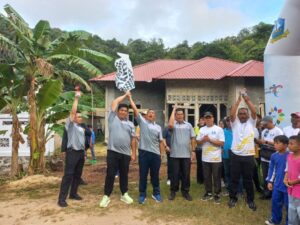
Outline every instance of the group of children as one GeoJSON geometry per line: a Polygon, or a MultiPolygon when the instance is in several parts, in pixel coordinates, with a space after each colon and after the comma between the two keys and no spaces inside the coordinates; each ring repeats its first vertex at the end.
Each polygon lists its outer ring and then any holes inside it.
{"type": "Polygon", "coordinates": [[[286,224],[291,225],[300,225],[300,219],[299,217],[300,213],[300,137],[299,135],[288,138],[283,135],[279,135],[274,138],[274,146],[277,152],[273,154],[272,153],[267,180],[268,184],[268,189],[273,192],[272,195],[272,214],[270,219],[266,221],[266,224],[272,225],[273,224],[280,224],[282,217],[282,210],[285,206],[288,215],[286,219],[286,224]]]}

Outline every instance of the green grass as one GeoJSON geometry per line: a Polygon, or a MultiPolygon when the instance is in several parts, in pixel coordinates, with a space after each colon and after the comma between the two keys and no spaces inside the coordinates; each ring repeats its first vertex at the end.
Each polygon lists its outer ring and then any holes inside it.
{"type": "MultiPolygon", "coordinates": [[[[193,181],[191,184],[191,191],[190,193],[193,198],[193,202],[188,202],[181,196],[181,192],[178,192],[174,201],[169,201],[167,198],[169,194],[169,186],[166,185],[165,182],[161,182],[161,191],[163,198],[163,203],[157,203],[151,199],[152,189],[151,185],[148,184],[148,188],[147,199],[144,205],[140,205],[137,203],[138,193],[137,185],[130,187],[130,193],[135,200],[134,207],[142,210],[144,215],[149,218],[150,221],[154,221],[158,219],[163,219],[166,221],[171,221],[175,219],[182,221],[189,220],[188,224],[222,225],[234,225],[241,224],[245,225],[264,224],[264,221],[270,216],[270,201],[264,201],[256,199],[258,210],[254,212],[248,208],[244,200],[245,199],[240,199],[236,207],[230,210],[227,205],[228,197],[222,197],[221,204],[217,205],[212,201],[204,202],[200,199],[204,192],[204,186],[197,184],[193,181]]],[[[257,193],[256,195],[257,199],[259,196],[257,193]]],[[[116,193],[120,193],[118,189],[116,193]]]]}

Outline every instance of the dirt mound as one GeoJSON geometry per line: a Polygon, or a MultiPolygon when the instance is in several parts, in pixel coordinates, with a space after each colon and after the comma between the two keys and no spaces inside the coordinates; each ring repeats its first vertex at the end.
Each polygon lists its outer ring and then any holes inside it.
{"type": "Polygon", "coordinates": [[[62,179],[57,177],[51,176],[38,175],[34,175],[32,176],[28,176],[23,178],[19,180],[13,181],[7,184],[8,187],[11,188],[24,188],[41,185],[50,184],[58,184],[61,180],[62,179]]]}

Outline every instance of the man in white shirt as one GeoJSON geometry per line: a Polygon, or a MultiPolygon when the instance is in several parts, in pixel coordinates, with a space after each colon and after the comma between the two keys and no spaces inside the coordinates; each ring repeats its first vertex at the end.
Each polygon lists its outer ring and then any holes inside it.
{"type": "Polygon", "coordinates": [[[254,129],[256,126],[256,109],[254,105],[250,100],[250,99],[245,92],[243,94],[241,93],[236,103],[231,109],[231,122],[233,135],[233,139],[230,158],[231,162],[231,174],[230,195],[230,199],[228,204],[229,208],[235,207],[237,202],[237,194],[239,183],[240,177],[243,176],[243,183],[247,193],[247,201],[248,207],[254,211],[256,210],[256,206],[254,202],[253,174],[254,166],[255,166],[254,159],[255,152],[254,139],[254,129]],[[247,104],[248,108],[238,108],[243,98],[246,104],[247,104]],[[251,114],[249,117],[249,110],[250,109],[251,114]]]}
{"type": "Polygon", "coordinates": [[[204,179],[205,191],[206,191],[202,199],[204,201],[211,200],[213,197],[216,204],[220,204],[221,181],[222,157],[222,150],[221,148],[224,144],[225,138],[223,129],[219,127],[214,124],[214,118],[212,112],[207,112],[204,114],[204,118],[206,126],[202,127],[200,130],[196,140],[199,145],[202,145],[202,164],[204,179]],[[213,194],[213,188],[214,184],[214,197],[213,194]]]}
{"type": "Polygon", "coordinates": [[[257,141],[261,146],[261,164],[263,177],[264,185],[264,191],[263,196],[260,198],[264,200],[266,199],[270,199],[272,195],[271,192],[267,187],[267,183],[266,179],[268,175],[269,166],[271,154],[272,154],[272,149],[274,152],[276,151],[274,147],[274,138],[279,135],[283,135],[283,134],[282,130],[278,127],[275,126],[273,122],[273,118],[270,116],[266,116],[262,119],[261,123],[265,128],[262,132],[261,139],[257,141]]]}
{"type": "Polygon", "coordinates": [[[300,112],[296,112],[291,114],[291,126],[284,127],[283,130],[284,136],[285,134],[288,138],[295,135],[298,135],[300,131],[300,128],[297,126],[298,122],[299,118],[300,120],[300,112]]]}

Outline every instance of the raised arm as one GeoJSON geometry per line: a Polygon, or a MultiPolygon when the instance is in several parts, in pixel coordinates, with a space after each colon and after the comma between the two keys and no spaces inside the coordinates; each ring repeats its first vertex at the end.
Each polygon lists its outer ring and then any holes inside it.
{"type": "Polygon", "coordinates": [[[111,107],[112,112],[113,111],[117,111],[116,110],[119,104],[123,101],[124,101],[124,100],[130,93],[131,92],[126,92],[124,95],[120,96],[113,100],[111,107]]]}
{"type": "Polygon", "coordinates": [[[252,119],[255,120],[256,120],[257,115],[256,112],[256,108],[255,106],[250,99],[249,96],[245,96],[243,97],[245,101],[245,102],[250,110],[252,119]]]}
{"type": "Polygon", "coordinates": [[[70,115],[70,120],[73,122],[75,119],[77,111],[78,103],[79,99],[81,95],[81,92],[80,91],[76,91],[75,93],[75,97],[72,108],[70,115]]]}
{"type": "Polygon", "coordinates": [[[132,152],[131,157],[131,161],[134,162],[136,161],[136,155],[137,141],[135,140],[138,140],[134,137],[132,137],[131,142],[131,146],[132,152]]]}
{"type": "Polygon", "coordinates": [[[241,94],[235,104],[231,107],[230,116],[231,122],[233,123],[235,121],[236,117],[237,110],[240,104],[242,99],[241,96],[241,94]]]}
{"type": "Polygon", "coordinates": [[[133,100],[132,97],[131,93],[129,91],[128,97],[132,110],[133,108],[134,113],[134,117],[138,117],[139,112],[138,111],[138,107],[137,109],[136,105],[133,100]]]}
{"type": "Polygon", "coordinates": [[[175,121],[175,115],[176,107],[174,104],[173,109],[169,120],[168,127],[171,131],[174,127],[175,121]]]}

